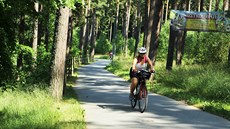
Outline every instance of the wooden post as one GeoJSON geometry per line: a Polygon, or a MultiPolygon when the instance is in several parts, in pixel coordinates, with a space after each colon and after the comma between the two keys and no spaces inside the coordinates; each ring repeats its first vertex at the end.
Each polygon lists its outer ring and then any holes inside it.
{"type": "Polygon", "coordinates": [[[178,31],[177,40],[177,44],[176,59],[176,63],[177,65],[181,65],[182,63],[182,59],[184,52],[185,39],[186,35],[186,31],[180,30],[178,31]]]}
{"type": "Polygon", "coordinates": [[[176,39],[176,35],[177,31],[174,30],[172,25],[170,25],[170,34],[169,38],[168,53],[167,58],[166,69],[168,70],[172,70],[173,60],[174,50],[174,46],[176,39]]]}

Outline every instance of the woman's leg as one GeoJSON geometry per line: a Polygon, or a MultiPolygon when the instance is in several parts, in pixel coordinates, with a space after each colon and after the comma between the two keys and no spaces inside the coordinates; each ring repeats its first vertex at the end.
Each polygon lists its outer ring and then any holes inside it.
{"type": "Polygon", "coordinates": [[[139,80],[135,77],[133,77],[131,81],[130,92],[130,94],[134,94],[133,93],[137,85],[138,81],[139,80]]]}

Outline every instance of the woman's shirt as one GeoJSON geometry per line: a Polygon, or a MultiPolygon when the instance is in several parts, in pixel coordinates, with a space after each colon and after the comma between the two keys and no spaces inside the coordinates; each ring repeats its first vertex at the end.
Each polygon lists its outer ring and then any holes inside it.
{"type": "Polygon", "coordinates": [[[137,57],[136,69],[139,70],[146,70],[147,68],[147,58],[145,55],[143,58],[139,57],[137,57]]]}

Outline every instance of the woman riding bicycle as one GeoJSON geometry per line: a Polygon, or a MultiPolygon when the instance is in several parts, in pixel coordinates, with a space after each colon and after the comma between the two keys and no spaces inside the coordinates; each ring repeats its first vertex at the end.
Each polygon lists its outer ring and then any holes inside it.
{"type": "Polygon", "coordinates": [[[154,69],[151,61],[147,55],[146,54],[147,51],[146,48],[142,47],[140,48],[139,48],[138,52],[138,56],[134,58],[132,67],[131,78],[130,92],[129,99],[132,100],[134,96],[134,93],[133,93],[138,83],[138,73],[136,73],[140,70],[147,70],[148,66],[149,67],[151,72],[154,72],[154,69]]]}

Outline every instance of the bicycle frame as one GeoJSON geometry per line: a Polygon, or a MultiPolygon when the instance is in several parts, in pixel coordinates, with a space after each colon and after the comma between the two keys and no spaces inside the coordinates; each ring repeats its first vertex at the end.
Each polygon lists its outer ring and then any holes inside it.
{"type": "MultiPolygon", "coordinates": [[[[132,101],[131,99],[131,104],[132,108],[136,108],[135,107],[138,100],[139,105],[139,109],[141,113],[143,113],[147,107],[148,99],[148,93],[146,85],[146,78],[147,77],[143,76],[143,73],[147,71],[141,71],[140,72],[138,79],[138,84],[136,88],[135,89],[134,99],[132,101]]],[[[148,76],[147,78],[149,78],[148,76]]],[[[149,72],[148,73],[149,75],[149,72]]],[[[151,73],[150,74],[151,76],[151,73]]]]}

